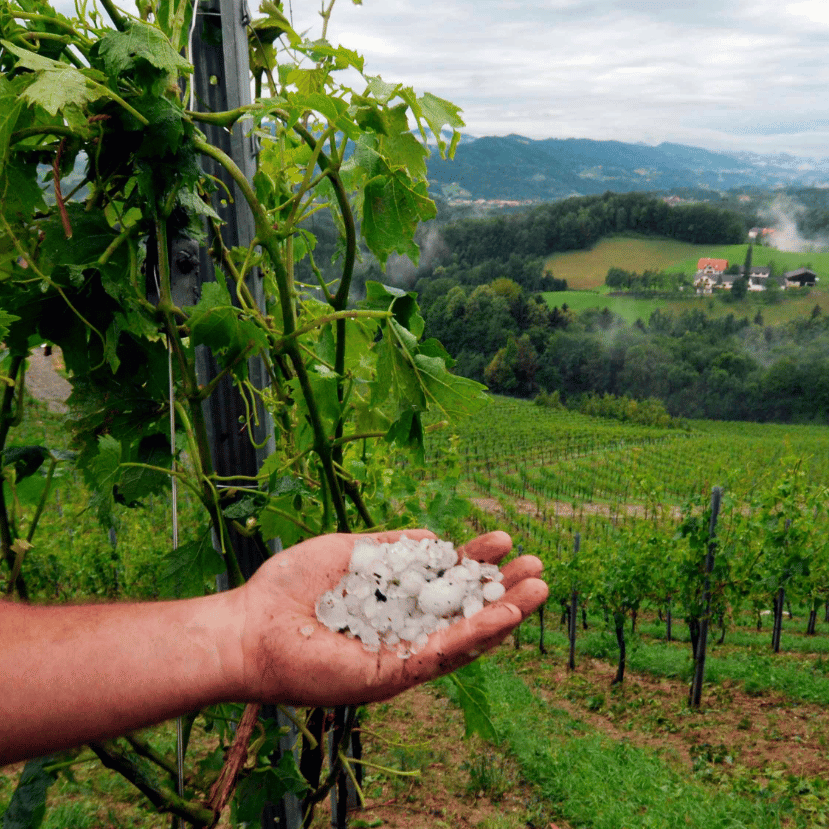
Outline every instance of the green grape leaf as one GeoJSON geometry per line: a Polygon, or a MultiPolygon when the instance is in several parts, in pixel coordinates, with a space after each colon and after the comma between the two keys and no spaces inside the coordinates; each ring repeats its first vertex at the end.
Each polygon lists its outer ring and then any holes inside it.
{"type": "Polygon", "coordinates": [[[465,737],[469,738],[472,734],[477,734],[487,741],[498,742],[498,733],[492,720],[486,683],[486,679],[479,660],[477,660],[447,676],[455,687],[458,702],[463,712],[465,724],[465,737]]]}
{"type": "Polygon", "coordinates": [[[111,516],[114,503],[114,492],[119,476],[122,451],[120,443],[110,435],[104,435],[98,438],[97,453],[89,462],[87,479],[93,489],[93,493],[90,499],[90,507],[94,508],[102,525],[107,526],[111,525],[111,516]]]}
{"type": "Polygon", "coordinates": [[[15,481],[19,482],[32,475],[38,470],[49,455],[49,451],[46,447],[36,445],[32,446],[9,447],[0,453],[0,466],[14,466],[15,481]]]}
{"type": "Polygon", "coordinates": [[[0,817],[0,826],[4,829],[38,829],[42,824],[45,815],[47,791],[56,779],[56,775],[44,769],[54,761],[56,757],[48,756],[28,761],[24,767],[7,808],[0,817]]]}
{"type": "Polygon", "coordinates": [[[11,136],[23,105],[22,100],[15,95],[3,95],[0,99],[0,173],[1,175],[5,164],[9,149],[11,136]]]}
{"type": "Polygon", "coordinates": [[[384,336],[377,347],[376,377],[371,385],[371,406],[379,406],[391,396],[397,401],[397,409],[394,413],[395,417],[407,409],[422,411],[426,409],[426,401],[418,376],[411,363],[389,336],[384,336]]]}
{"type": "Polygon", "coordinates": [[[436,214],[435,205],[426,193],[426,186],[423,182],[413,183],[404,171],[396,170],[386,176],[377,176],[366,184],[363,206],[362,232],[368,246],[383,266],[391,252],[407,255],[416,265],[419,257],[419,249],[412,239],[419,221],[433,218],[436,214]]]}
{"type": "Polygon", "coordinates": [[[142,101],[136,108],[146,117],[149,122],[142,130],[143,138],[139,154],[143,157],[161,157],[178,152],[185,134],[185,124],[182,118],[182,110],[166,98],[151,98],[146,101],[142,101]]]}
{"type": "Polygon", "coordinates": [[[235,823],[258,821],[266,803],[278,803],[288,792],[300,796],[310,787],[302,775],[292,753],[284,752],[276,766],[255,769],[250,775],[243,779],[237,788],[232,803],[232,818],[235,823]]]}
{"type": "Polygon", "coordinates": [[[186,74],[192,72],[192,65],[174,49],[162,31],[154,26],[134,19],[127,30],[123,32],[112,30],[107,32],[100,40],[99,52],[108,74],[116,77],[127,70],[134,68],[137,62],[144,61],[162,72],[176,74],[186,74]]]}
{"type": "Polygon", "coordinates": [[[385,105],[396,95],[401,88],[401,84],[383,81],[380,76],[370,76],[366,78],[367,82],[366,96],[371,96],[381,104],[385,105]]]}
{"type": "MultiPolygon", "coordinates": [[[[20,66],[32,70],[35,74],[34,80],[22,93],[22,97],[31,103],[40,105],[52,116],[70,106],[84,109],[89,102],[109,95],[108,91],[102,87],[90,85],[90,78],[72,65],[53,60],[15,45],[7,41],[0,41],[3,46],[18,57],[20,66]]],[[[90,70],[85,70],[90,74],[97,74],[90,70]]]]}
{"type": "MultiPolygon", "coordinates": [[[[70,202],[67,206],[67,213],[73,232],[72,243],[68,244],[60,217],[56,211],[43,226],[44,238],[40,254],[51,266],[68,265],[94,266],[99,258],[114,240],[118,234],[110,227],[102,211],[86,211],[85,205],[70,202]]],[[[72,284],[78,273],[69,271],[67,275],[67,284],[72,284]]]]}
{"type": "MultiPolygon", "coordinates": [[[[20,503],[29,506],[33,506],[41,502],[46,486],[46,479],[41,475],[33,475],[15,484],[13,488],[16,496],[20,503]]],[[[7,503],[9,503],[11,494],[8,483],[4,483],[4,491],[7,503]]]]}
{"type": "Polygon", "coordinates": [[[406,295],[405,291],[399,288],[382,284],[378,282],[370,280],[366,282],[366,299],[360,303],[360,308],[369,308],[379,310],[387,310],[395,299],[406,295]]]}
{"type": "Polygon", "coordinates": [[[314,92],[303,97],[297,96],[290,96],[289,101],[292,105],[299,106],[304,109],[310,109],[320,113],[328,120],[330,124],[349,138],[355,140],[361,135],[360,130],[348,114],[349,106],[347,102],[341,99],[328,96],[320,92],[314,92]]]}
{"type": "Polygon", "coordinates": [[[6,312],[2,309],[0,309],[0,341],[4,341],[8,333],[10,324],[20,319],[18,316],[6,312]]]}
{"type": "Polygon", "coordinates": [[[211,532],[203,532],[198,539],[181,545],[176,549],[169,551],[164,557],[161,572],[161,592],[164,597],[182,598],[204,595],[206,583],[225,571],[226,567],[221,554],[213,548],[211,532]]]}
{"type": "Polygon", "coordinates": [[[392,304],[392,310],[394,314],[394,322],[410,333],[414,339],[416,348],[416,342],[423,334],[425,327],[425,322],[420,313],[415,293],[407,293],[406,295],[396,298],[392,304]]]}
{"type": "MultiPolygon", "coordinates": [[[[204,283],[200,300],[193,308],[190,318],[191,342],[195,346],[204,344],[208,346],[224,365],[230,365],[242,355],[267,346],[267,334],[254,321],[244,318],[241,311],[230,304],[230,298],[225,285],[220,282],[204,283]]],[[[247,368],[246,361],[240,360],[233,371],[241,378],[246,377],[247,368]]]]}
{"type": "Polygon", "coordinates": [[[450,418],[472,416],[488,403],[488,398],[485,393],[485,386],[474,381],[450,373],[446,368],[444,361],[438,357],[430,357],[419,353],[414,358],[419,377],[431,402],[450,418]]]}
{"type": "Polygon", "coordinates": [[[378,150],[378,138],[370,135],[363,135],[356,143],[352,156],[347,163],[362,168],[369,179],[391,173],[387,161],[378,150]]]}
{"type": "Polygon", "coordinates": [[[330,69],[334,71],[353,67],[362,73],[364,65],[364,60],[357,52],[341,46],[334,47],[323,39],[309,43],[307,42],[302,46],[314,62],[320,62],[326,59],[334,59],[330,69]]]}
{"type": "Polygon", "coordinates": [[[253,495],[248,495],[222,509],[222,514],[229,519],[238,520],[242,520],[255,515],[264,503],[264,497],[257,497],[253,495]]]}
{"type": "Polygon", "coordinates": [[[393,443],[404,448],[411,449],[414,453],[417,463],[421,464],[425,463],[423,439],[424,435],[420,414],[412,410],[407,410],[392,424],[385,436],[386,441],[393,443]]]}
{"type": "MultiPolygon", "coordinates": [[[[28,216],[34,211],[47,211],[42,191],[37,178],[37,167],[36,163],[18,159],[12,156],[7,161],[3,170],[2,197],[6,216],[28,216]]],[[[14,262],[18,258],[14,250],[14,262]]],[[[2,244],[7,240],[3,239],[2,244]]]]}
{"type": "MultiPolygon", "coordinates": [[[[168,475],[160,471],[143,467],[125,467],[121,474],[118,486],[118,496],[128,503],[136,502],[149,495],[163,492],[168,488],[170,480],[168,475]]],[[[142,439],[138,446],[136,461],[151,466],[162,468],[171,468],[171,455],[169,442],[166,436],[157,433],[142,439]]]]}
{"type": "Polygon", "coordinates": [[[455,365],[456,361],[446,350],[444,346],[437,339],[431,338],[420,343],[419,348],[419,353],[425,356],[437,358],[442,360],[447,368],[450,369],[455,365]]]}
{"type": "Polygon", "coordinates": [[[408,87],[400,90],[400,95],[408,104],[415,118],[423,140],[428,140],[423,121],[425,121],[437,143],[442,158],[450,157],[456,146],[459,139],[458,128],[464,126],[464,122],[460,117],[460,108],[451,103],[428,92],[418,98],[412,89],[408,87]],[[444,125],[450,126],[453,130],[453,135],[448,154],[445,140],[442,135],[444,125]]]}
{"type": "Polygon", "coordinates": [[[413,179],[426,179],[428,172],[426,162],[428,155],[428,149],[410,133],[385,136],[381,138],[380,148],[394,166],[402,166],[406,168],[413,179]]]}
{"type": "Polygon", "coordinates": [[[35,80],[25,91],[24,98],[30,102],[41,106],[52,116],[70,109],[83,110],[87,104],[101,96],[100,94],[95,94],[88,88],[86,79],[78,71],[71,67],[72,71],[63,72],[53,71],[45,73],[35,80]]]}
{"type": "Polygon", "coordinates": [[[459,497],[454,490],[457,484],[457,480],[442,479],[437,490],[428,501],[425,510],[416,524],[428,527],[440,536],[444,536],[451,531],[452,527],[467,517],[471,511],[470,502],[465,498],[459,497]]]}
{"type": "MultiPolygon", "coordinates": [[[[267,541],[278,537],[284,549],[298,542],[303,536],[303,530],[293,521],[288,516],[295,513],[294,504],[297,494],[286,494],[278,497],[272,497],[268,503],[268,508],[263,509],[258,518],[258,529],[263,540],[267,541]]],[[[308,516],[304,516],[305,520],[308,521],[308,516]]]]}

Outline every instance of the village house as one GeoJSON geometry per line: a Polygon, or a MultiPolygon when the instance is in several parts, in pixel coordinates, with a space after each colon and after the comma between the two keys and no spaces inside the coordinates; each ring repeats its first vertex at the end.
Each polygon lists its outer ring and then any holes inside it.
{"type": "Polygon", "coordinates": [[[814,286],[819,279],[815,272],[808,268],[803,267],[787,272],[781,277],[771,277],[771,267],[751,265],[747,273],[744,266],[739,266],[737,274],[728,274],[729,264],[727,259],[699,258],[694,286],[698,294],[709,295],[715,290],[731,290],[734,279],[740,276],[745,277],[748,282],[747,291],[758,292],[767,290],[769,279],[773,279],[781,289],[810,286],[814,286]]]}
{"type": "MultiPolygon", "coordinates": [[[[724,288],[723,281],[723,275],[728,268],[729,264],[727,259],[703,258],[698,259],[697,271],[694,280],[694,286],[699,294],[710,295],[715,287],[724,288]]],[[[732,288],[730,280],[728,283],[728,289],[732,288]]]]}

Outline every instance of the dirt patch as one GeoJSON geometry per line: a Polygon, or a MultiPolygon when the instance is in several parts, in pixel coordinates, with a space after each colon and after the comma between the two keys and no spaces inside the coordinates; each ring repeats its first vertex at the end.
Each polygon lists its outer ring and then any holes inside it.
{"type": "MultiPolygon", "coordinates": [[[[645,505],[637,504],[612,505],[598,502],[583,502],[574,507],[573,502],[559,501],[544,501],[543,509],[540,513],[536,502],[509,495],[511,503],[520,514],[534,517],[545,522],[551,517],[560,517],[571,518],[583,515],[597,515],[611,519],[617,518],[623,515],[645,519],[653,517],[653,513],[645,505]]],[[[501,505],[497,499],[490,497],[471,497],[470,501],[480,510],[496,516],[505,515],[501,505]]],[[[682,510],[678,507],[669,507],[668,511],[672,519],[679,520],[682,516],[682,510]]]]}
{"type": "Polygon", "coordinates": [[[25,380],[26,389],[35,399],[45,401],[50,411],[61,414],[67,411],[66,401],[72,390],[70,383],[59,373],[64,367],[62,356],[59,349],[53,349],[48,356],[43,348],[34,348],[29,357],[25,380]]]}
{"type": "MultiPolygon", "coordinates": [[[[364,787],[367,799],[365,809],[354,812],[349,825],[365,827],[382,826],[391,829],[528,829],[568,829],[567,824],[551,821],[544,804],[538,801],[531,787],[522,782],[517,765],[503,753],[475,738],[465,739],[462,713],[432,687],[421,685],[387,703],[371,706],[363,725],[363,741],[366,759],[373,764],[400,771],[419,772],[418,776],[399,776],[367,766],[364,787]]],[[[314,819],[313,829],[329,829],[330,809],[323,803],[314,819]]]]}
{"type": "Polygon", "coordinates": [[[829,711],[823,706],[792,702],[780,694],[749,695],[739,686],[727,683],[705,687],[700,711],[690,711],[686,705],[688,688],[685,682],[627,671],[623,685],[610,687],[616,667],[596,659],[582,660],[574,673],[542,657],[522,661],[522,669],[537,678],[536,693],[612,739],[624,739],[636,745],[656,750],[687,770],[707,764],[722,766],[723,770],[740,767],[762,774],[774,769],[802,777],[824,777],[829,757],[829,711]]]}

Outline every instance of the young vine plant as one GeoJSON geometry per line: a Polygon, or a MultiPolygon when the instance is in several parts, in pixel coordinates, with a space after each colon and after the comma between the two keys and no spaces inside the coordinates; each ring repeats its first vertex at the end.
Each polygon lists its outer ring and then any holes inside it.
{"type": "MultiPolygon", "coordinates": [[[[462,121],[455,105],[369,74],[357,52],[297,34],[276,4],[266,1],[248,30],[256,100],[233,111],[204,113],[190,108],[193,67],[187,48],[193,10],[190,0],[142,0],[133,16],[102,0],[102,8],[79,0],[74,17],[61,15],[44,0],[11,0],[0,7],[0,337],[0,438],[5,483],[0,496],[0,542],[10,588],[26,599],[26,553],[48,492],[50,475],[36,474],[43,463],[73,463],[82,473],[103,526],[110,526],[116,505],[134,506],[175,483],[201,506],[202,526],[163,562],[168,595],[187,596],[215,588],[215,575],[226,571],[230,587],[243,580],[232,542],[232,530],[262,546],[277,538],[285,546],[320,533],[406,526],[431,522],[408,471],[422,465],[424,431],[477,411],[485,401],[481,385],[451,374],[451,358],[437,341],[423,338],[424,324],[413,295],[369,282],[364,301],[351,301],[351,281],[361,244],[383,265],[392,252],[418,259],[414,235],[419,222],[436,215],[426,182],[427,135],[435,137],[441,155],[452,155],[462,121]],[[43,342],[60,347],[72,387],[67,420],[74,454],[49,446],[39,456],[12,454],[14,428],[23,414],[26,359],[43,342]],[[224,479],[214,472],[204,404],[228,378],[249,411],[239,429],[261,435],[261,416],[270,418],[273,446],[256,477],[224,479]],[[170,277],[174,237],[187,237],[209,248],[217,276],[190,303],[181,300],[170,277]],[[248,181],[234,159],[205,138],[208,124],[253,135],[259,143],[256,174],[248,181]],[[232,198],[244,200],[254,219],[255,237],[248,246],[231,248],[222,241],[218,205],[232,198]],[[315,259],[311,217],[328,211],[339,233],[338,277],[328,282],[315,259]],[[220,369],[209,382],[197,372],[197,354],[208,348],[220,369]],[[233,194],[203,172],[206,160],[224,169],[236,187],[233,194]],[[258,358],[269,382],[255,385],[248,365],[258,358]],[[296,274],[301,261],[317,283],[304,285],[296,274]],[[251,280],[262,280],[264,308],[253,297],[251,280]],[[35,477],[40,483],[35,493],[23,485],[35,477]]],[[[106,762],[132,778],[156,807],[200,824],[214,821],[198,781],[189,802],[137,771],[151,755],[132,742],[105,748],[106,762]]],[[[436,502],[435,522],[450,519],[454,493],[436,502]]],[[[296,768],[268,772],[297,788],[296,768]]],[[[166,781],[164,763],[154,769],[166,781]]]]}

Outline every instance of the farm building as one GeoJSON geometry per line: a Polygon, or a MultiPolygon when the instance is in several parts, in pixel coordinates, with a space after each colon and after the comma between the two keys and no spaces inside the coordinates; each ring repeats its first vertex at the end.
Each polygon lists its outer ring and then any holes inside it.
{"type": "Polygon", "coordinates": [[[788,272],[783,275],[785,287],[795,287],[814,286],[819,279],[813,270],[802,267],[788,272]]]}

